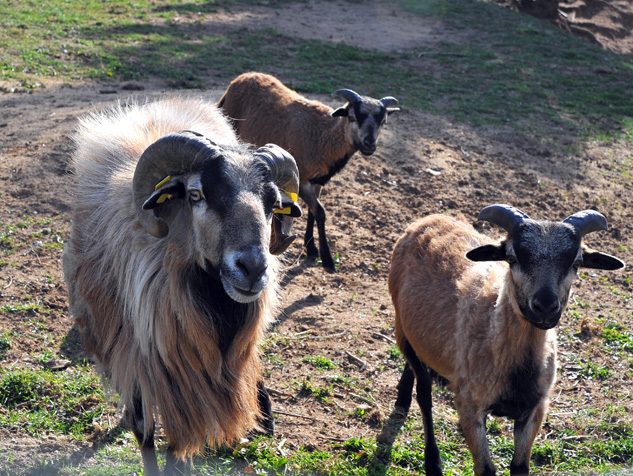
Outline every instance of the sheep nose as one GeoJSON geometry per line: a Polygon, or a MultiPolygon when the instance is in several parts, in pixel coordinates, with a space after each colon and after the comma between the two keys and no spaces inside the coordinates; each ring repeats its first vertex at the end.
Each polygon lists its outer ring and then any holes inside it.
{"type": "Polygon", "coordinates": [[[542,290],[537,293],[532,300],[531,307],[535,314],[545,321],[551,320],[553,316],[557,316],[561,308],[560,302],[555,294],[547,290],[542,290]]]}
{"type": "Polygon", "coordinates": [[[267,272],[268,264],[265,255],[254,250],[248,250],[238,255],[235,261],[235,265],[242,275],[249,287],[248,291],[260,291],[265,285],[261,278],[267,272]]]}
{"type": "Polygon", "coordinates": [[[364,148],[367,149],[374,149],[376,148],[376,144],[374,139],[372,138],[365,138],[362,142],[364,148]]]}

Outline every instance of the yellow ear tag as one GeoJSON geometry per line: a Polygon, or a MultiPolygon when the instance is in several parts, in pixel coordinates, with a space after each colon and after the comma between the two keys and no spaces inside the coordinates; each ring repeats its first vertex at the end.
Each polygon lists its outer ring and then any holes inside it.
{"type": "Polygon", "coordinates": [[[158,198],[156,202],[157,204],[161,204],[167,200],[169,200],[173,198],[174,196],[173,194],[169,194],[165,193],[166,194],[163,194],[158,198]]]}
{"type": "Polygon", "coordinates": [[[172,176],[168,176],[166,177],[158,183],[157,183],[155,187],[155,191],[159,189],[159,188],[165,184],[170,181],[171,177],[172,176]]]}
{"type": "MultiPolygon", "coordinates": [[[[278,209],[274,209],[274,213],[280,214],[284,214],[288,215],[291,214],[291,207],[286,207],[284,208],[278,209]]],[[[298,196],[296,193],[288,192],[284,191],[284,194],[288,197],[295,203],[297,202],[298,196]]]]}
{"type": "MultiPolygon", "coordinates": [[[[157,204],[161,204],[167,200],[172,199],[174,195],[165,193],[166,194],[163,194],[158,198],[156,202],[157,204]]],[[[159,189],[162,186],[169,182],[171,178],[171,176],[167,176],[162,180],[155,186],[155,191],[159,189]]]]}

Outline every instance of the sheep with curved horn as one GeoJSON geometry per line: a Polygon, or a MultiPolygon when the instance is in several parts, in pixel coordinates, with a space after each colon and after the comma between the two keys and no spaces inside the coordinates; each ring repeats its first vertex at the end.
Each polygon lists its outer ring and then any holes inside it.
{"type": "Polygon", "coordinates": [[[70,310],[78,326],[85,351],[91,354],[108,382],[119,395],[141,449],[145,475],[159,474],[154,445],[154,424],[159,418],[169,443],[165,473],[174,474],[184,470],[184,461],[206,445],[234,441],[256,426],[273,431],[270,401],[263,386],[257,344],[276,312],[278,263],[271,251],[279,252],[290,238],[288,225],[275,226],[276,214],[285,213],[284,220],[301,214],[295,202],[298,189],[298,171],[291,155],[272,143],[254,151],[241,142],[218,109],[201,100],[174,98],[129,107],[117,106],[84,118],[74,139],[77,147],[71,161],[74,174],[73,224],[63,257],[64,273],[68,286],[70,310]]]}
{"type": "Polygon", "coordinates": [[[568,302],[571,284],[579,267],[609,270],[621,269],[625,264],[615,257],[587,248],[581,241],[586,234],[608,228],[604,216],[591,210],[575,213],[561,222],[533,220],[520,210],[507,205],[492,205],[482,210],[478,218],[500,226],[508,234],[499,244],[487,244],[488,239],[465,223],[444,215],[429,215],[408,226],[395,245],[388,280],[389,289],[395,309],[396,340],[407,362],[399,383],[396,407],[408,412],[411,403],[413,386],[417,378],[417,399],[422,411],[425,436],[425,467],[427,475],[437,476],[442,474],[439,450],[434,437],[432,413],[432,375],[438,375],[446,379],[455,396],[454,400],[461,428],[473,458],[475,475],[488,476],[496,474],[486,439],[486,418],[488,414],[508,417],[514,420],[515,451],[510,468],[512,476],[528,474],[532,446],[547,411],[549,394],[556,376],[556,338],[555,329],[568,302]]]}
{"type": "Polygon", "coordinates": [[[335,94],[345,99],[349,103],[335,110],[318,101],[311,101],[292,90],[270,75],[252,72],[240,75],[231,82],[218,104],[230,118],[241,139],[259,146],[269,142],[276,143],[291,153],[296,160],[300,175],[299,194],[307,205],[309,210],[304,241],[308,258],[313,259],[320,257],[324,268],[330,272],[336,272],[336,267],[328,242],[325,229],[326,213],[319,199],[322,188],[332,177],[343,169],[353,154],[358,151],[367,156],[376,152],[378,136],[389,115],[399,110],[397,100],[389,95],[379,100],[366,96],[362,96],[349,89],[336,90],[335,94]],[[319,236],[319,248],[315,245],[314,234],[315,220],[319,236]]]}

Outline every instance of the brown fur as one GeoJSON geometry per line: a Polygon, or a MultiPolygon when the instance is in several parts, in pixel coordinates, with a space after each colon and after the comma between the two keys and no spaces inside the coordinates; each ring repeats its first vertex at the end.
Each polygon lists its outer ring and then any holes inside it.
{"type": "Polygon", "coordinates": [[[347,130],[347,118],[332,117],[333,108],[316,101],[311,101],[286,86],[272,76],[260,73],[250,72],[241,75],[232,81],[218,104],[232,120],[238,134],[242,140],[261,146],[269,142],[273,142],[285,149],[295,157],[299,171],[301,183],[327,174],[334,161],[357,151],[347,130]]]}
{"type": "Polygon", "coordinates": [[[527,452],[528,462],[532,443],[547,408],[547,398],[554,381],[556,369],[556,346],[554,330],[539,330],[529,324],[517,313],[512,292],[511,276],[505,262],[472,262],[464,256],[472,248],[485,244],[488,240],[465,223],[443,215],[433,215],[421,219],[409,226],[395,245],[388,282],[395,310],[395,330],[397,343],[404,352],[405,340],[409,342],[420,360],[448,380],[453,391],[462,429],[475,461],[475,473],[479,475],[491,460],[481,449],[487,446],[481,418],[504,393],[510,384],[508,375],[530,356],[541,370],[538,381],[533,382],[543,391],[542,401],[534,416],[534,422],[527,431],[532,436],[526,447],[516,448],[523,456],[527,452]]]}
{"type": "Polygon", "coordinates": [[[63,259],[71,312],[76,320],[86,352],[93,354],[104,375],[121,397],[121,404],[129,408],[141,390],[145,435],[150,433],[158,414],[174,454],[188,458],[204,446],[207,439],[212,443],[232,442],[254,427],[258,413],[256,384],[261,378],[257,343],[270,320],[276,304],[276,285],[269,285],[257,301],[249,304],[244,323],[224,354],[218,347],[218,336],[207,304],[192,294],[188,284],[191,267],[197,257],[191,255],[191,239],[181,232],[179,240],[157,239],[142,230],[136,217],[131,183],[136,162],[147,146],[168,133],[186,129],[195,130],[221,144],[238,144],[234,132],[216,108],[201,101],[172,99],[126,110],[122,107],[85,118],[75,139],[77,148],[71,162],[75,175],[72,191],[76,196],[71,237],[66,246],[63,259]]]}

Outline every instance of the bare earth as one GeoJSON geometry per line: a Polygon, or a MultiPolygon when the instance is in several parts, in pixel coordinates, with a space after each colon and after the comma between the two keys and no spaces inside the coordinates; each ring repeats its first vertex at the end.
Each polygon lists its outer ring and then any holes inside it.
{"type": "MultiPolygon", "coordinates": [[[[561,219],[581,209],[595,208],[609,218],[610,232],[590,234],[587,243],[633,264],[633,207],[630,182],[613,179],[615,163],[632,156],[629,143],[617,143],[607,149],[596,144],[576,144],[573,154],[548,147],[538,138],[527,138],[499,129],[475,129],[401,105],[404,111],[392,116],[383,133],[377,153],[370,157],[355,155],[344,171],[325,188],[323,197],[332,249],[341,256],[339,273],[331,274],[304,260],[300,238],[289,250],[283,289],[283,307],[266,350],[266,381],[278,412],[276,441],[289,451],[301,447],[330,449],[331,445],[355,437],[377,438],[393,407],[400,359],[391,357],[393,311],[386,287],[392,245],[409,222],[434,211],[461,214],[473,224],[480,208],[493,203],[510,203],[536,218],[561,219]],[[315,388],[335,385],[326,402],[300,390],[306,379],[315,388]],[[339,365],[335,370],[320,372],[304,356],[330,357],[339,365]],[[339,374],[361,383],[354,387],[335,384],[330,376],[339,374]],[[353,415],[357,407],[366,412],[364,420],[353,415]]],[[[3,94],[0,99],[0,233],[26,215],[35,218],[53,217],[52,223],[42,224],[42,237],[16,227],[12,234],[27,244],[0,266],[0,306],[36,301],[52,311],[37,326],[29,324],[40,318],[32,311],[0,314],[0,330],[16,330],[12,346],[1,364],[5,369],[42,366],[36,356],[43,354],[52,341],[63,349],[57,358],[76,359],[82,355],[68,310],[60,262],[61,248],[45,246],[58,231],[62,240],[68,232],[71,197],[66,188],[70,138],[78,117],[93,107],[132,95],[115,84],[116,94],[103,94],[114,86],[92,83],[63,87],[49,83],[32,94],[3,94]]],[[[538,439],[551,438],[551,431],[566,425],[576,429],[570,416],[589,406],[601,412],[611,403],[633,410],[630,380],[626,377],[628,362],[614,360],[598,346],[602,329],[596,318],[632,319],[633,301],[622,297],[631,294],[629,268],[619,272],[589,273],[574,283],[572,301],[591,304],[576,317],[566,314],[560,327],[560,373],[552,398],[550,416],[538,439]],[[578,368],[587,360],[612,370],[606,394],[603,381],[578,376],[578,368]]],[[[208,15],[209,29],[271,27],[287,35],[372,46],[386,51],[433,45],[441,36],[442,24],[396,10],[386,2],[364,3],[362,8],[349,2],[313,0],[307,3],[292,3],[281,9],[231,7],[229,12],[208,15]],[[323,19],[316,28],[310,18],[323,19]]],[[[56,436],[33,438],[17,428],[0,428],[0,474],[29,473],[36,461],[66,458],[86,466],[93,464],[95,451],[106,442],[105,429],[118,423],[114,409],[95,424],[95,434],[83,444],[56,436]]],[[[456,422],[449,395],[436,397],[436,418],[456,422]]],[[[143,81],[140,97],[170,94],[159,79],[143,81]]],[[[215,103],[227,84],[209,76],[203,95],[215,103]]],[[[421,431],[418,408],[414,403],[410,417],[421,431]]],[[[337,107],[341,102],[329,95],[314,97],[337,107]]],[[[478,223],[479,228],[498,238],[498,231],[478,223]]],[[[461,31],[452,36],[456,42],[473,32],[461,31]]],[[[295,231],[302,235],[306,221],[299,219],[295,231]]]]}

